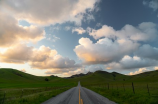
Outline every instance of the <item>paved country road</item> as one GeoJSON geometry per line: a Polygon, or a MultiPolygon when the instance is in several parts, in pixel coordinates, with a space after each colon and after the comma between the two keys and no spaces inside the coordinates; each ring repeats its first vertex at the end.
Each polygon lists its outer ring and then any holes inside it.
{"type": "Polygon", "coordinates": [[[115,102],[111,101],[108,99],[88,89],[83,87],[82,88],[79,82],[77,87],[74,87],[58,95],[57,96],[50,99],[42,103],[43,104],[116,104],[115,102]]]}

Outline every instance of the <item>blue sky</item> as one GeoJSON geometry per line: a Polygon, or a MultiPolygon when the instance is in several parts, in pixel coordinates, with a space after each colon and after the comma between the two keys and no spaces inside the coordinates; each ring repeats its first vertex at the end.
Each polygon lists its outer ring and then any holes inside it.
{"type": "Polygon", "coordinates": [[[0,26],[0,47],[0,67],[5,68],[14,68],[32,74],[40,76],[52,75],[57,75],[63,77],[69,76],[80,73],[86,73],[89,71],[93,71],[102,70],[110,72],[115,71],[124,74],[128,74],[132,75],[151,70],[156,70],[158,65],[158,41],[158,1],[156,0],[107,0],[68,0],[64,1],[48,0],[49,1],[40,0],[38,5],[33,1],[29,0],[22,2],[19,0],[11,1],[13,0],[0,0],[0,22],[2,23],[0,26]]]}

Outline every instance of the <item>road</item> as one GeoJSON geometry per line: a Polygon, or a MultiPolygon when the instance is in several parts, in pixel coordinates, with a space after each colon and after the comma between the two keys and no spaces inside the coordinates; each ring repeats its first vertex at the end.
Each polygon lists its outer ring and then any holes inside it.
{"type": "Polygon", "coordinates": [[[108,99],[88,89],[83,87],[81,87],[80,82],[79,82],[77,87],[74,87],[58,95],[57,96],[50,99],[42,103],[43,104],[116,104],[115,102],[111,101],[108,99]]]}

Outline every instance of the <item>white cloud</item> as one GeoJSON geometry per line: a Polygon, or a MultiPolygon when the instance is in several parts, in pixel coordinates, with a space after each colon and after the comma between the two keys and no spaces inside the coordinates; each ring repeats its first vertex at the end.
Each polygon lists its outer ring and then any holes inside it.
{"type": "Polygon", "coordinates": [[[117,40],[113,41],[110,39],[106,38],[100,39],[95,43],[94,43],[88,38],[82,38],[79,40],[79,44],[81,45],[76,46],[74,50],[79,58],[85,63],[88,64],[104,64],[115,61],[119,61],[123,56],[131,53],[138,49],[139,45],[138,43],[133,42],[130,40],[117,40]],[[127,46],[128,43],[128,48],[127,46]]]}
{"type": "Polygon", "coordinates": [[[106,65],[104,66],[108,69],[132,69],[145,67],[154,66],[158,64],[158,61],[150,59],[138,57],[139,56],[134,56],[132,57],[127,55],[125,56],[118,62],[113,62],[106,65]]]}
{"type": "Polygon", "coordinates": [[[37,6],[37,1],[29,0],[25,1],[17,0],[11,1],[13,0],[2,0],[0,1],[1,7],[4,11],[8,11],[12,12],[12,15],[19,19],[22,19],[28,21],[28,22],[40,25],[45,25],[58,23],[62,23],[68,21],[74,22],[77,24],[81,24],[81,20],[83,19],[84,14],[88,13],[85,11],[92,11],[96,8],[95,4],[100,1],[98,0],[60,0],[38,0],[38,4],[37,6]]]}
{"type": "Polygon", "coordinates": [[[77,32],[78,34],[82,34],[86,32],[86,30],[85,30],[81,27],[76,27],[78,28],[73,28],[72,31],[72,33],[77,32]]]}
{"type": "Polygon", "coordinates": [[[102,28],[101,28],[97,30],[90,28],[88,28],[89,35],[94,37],[94,39],[97,39],[105,37],[107,38],[116,39],[129,39],[135,41],[152,41],[157,39],[158,37],[157,33],[158,35],[157,25],[151,22],[144,22],[140,24],[136,27],[135,27],[131,25],[126,25],[120,30],[114,30],[113,27],[107,26],[108,25],[103,25],[102,28]]]}
{"type": "Polygon", "coordinates": [[[138,74],[149,71],[148,69],[144,68],[140,68],[139,70],[134,72],[131,72],[127,75],[134,75],[138,74]]]}

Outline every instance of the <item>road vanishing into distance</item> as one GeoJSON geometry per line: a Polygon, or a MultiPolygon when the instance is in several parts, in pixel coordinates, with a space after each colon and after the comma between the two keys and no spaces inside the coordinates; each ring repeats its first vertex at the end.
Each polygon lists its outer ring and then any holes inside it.
{"type": "Polygon", "coordinates": [[[79,82],[77,87],[74,87],[58,95],[57,96],[50,99],[42,103],[43,104],[116,104],[115,102],[111,101],[108,99],[88,89],[83,87],[81,87],[80,82],[79,82]]]}

